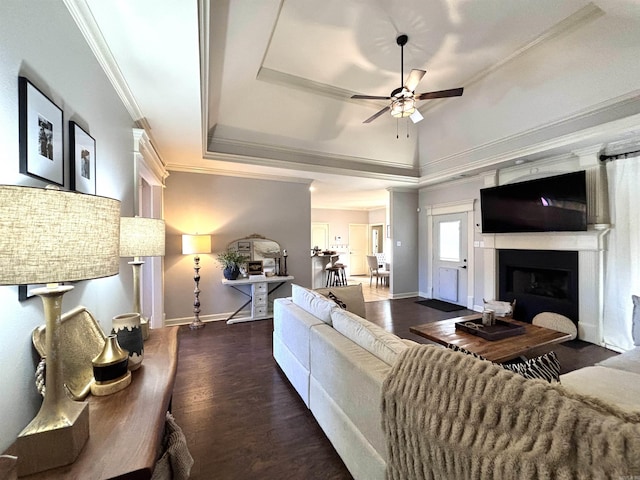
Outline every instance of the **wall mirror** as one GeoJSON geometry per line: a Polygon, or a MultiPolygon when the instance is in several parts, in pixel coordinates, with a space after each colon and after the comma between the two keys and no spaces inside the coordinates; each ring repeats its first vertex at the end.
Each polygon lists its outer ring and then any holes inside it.
{"type": "Polygon", "coordinates": [[[228,249],[238,252],[252,261],[262,261],[264,272],[272,272],[277,274],[276,269],[277,260],[282,256],[282,251],[279,243],[275,241],[258,234],[252,234],[252,235],[239,239],[233,241],[228,244],[228,249]]]}

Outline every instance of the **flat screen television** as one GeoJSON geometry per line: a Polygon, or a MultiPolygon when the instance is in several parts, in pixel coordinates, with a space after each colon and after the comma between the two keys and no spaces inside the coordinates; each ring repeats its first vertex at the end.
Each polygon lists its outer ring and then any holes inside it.
{"type": "Polygon", "coordinates": [[[580,171],[571,173],[483,189],[480,190],[482,229],[482,233],[540,232],[549,231],[587,231],[586,171],[580,171]]]}

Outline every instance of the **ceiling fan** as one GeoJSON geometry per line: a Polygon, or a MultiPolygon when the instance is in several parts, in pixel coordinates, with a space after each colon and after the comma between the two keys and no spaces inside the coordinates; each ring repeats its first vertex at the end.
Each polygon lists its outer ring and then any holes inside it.
{"type": "MultiPolygon", "coordinates": [[[[413,69],[410,73],[404,85],[393,90],[389,96],[353,95],[351,99],[382,100],[391,100],[390,104],[367,119],[362,123],[369,123],[390,110],[393,117],[399,118],[411,116],[416,112],[416,101],[459,96],[463,95],[463,88],[459,88],[416,94],[415,89],[427,71],[417,69],[413,69]]],[[[403,55],[403,49],[408,41],[408,35],[402,34],[397,37],[396,42],[401,48],[401,84],[404,76],[403,71],[404,60],[403,55]]],[[[411,117],[414,123],[422,119],[422,115],[417,119],[411,117]]]]}

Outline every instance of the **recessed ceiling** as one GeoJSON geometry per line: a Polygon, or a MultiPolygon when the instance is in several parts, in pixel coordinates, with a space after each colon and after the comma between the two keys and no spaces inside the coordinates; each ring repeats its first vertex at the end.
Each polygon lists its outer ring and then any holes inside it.
{"type": "Polygon", "coordinates": [[[473,105],[473,95],[480,95],[489,75],[517,57],[564,32],[578,30],[606,14],[638,21],[637,2],[618,0],[591,2],[583,0],[456,1],[392,0],[316,1],[308,0],[198,1],[140,0],[132,1],[65,0],[71,11],[80,11],[84,23],[95,25],[89,37],[100,37],[113,61],[105,69],[116,69],[123,75],[118,88],[128,90],[131,114],[149,128],[156,148],[169,169],[177,170],[315,180],[318,189],[311,195],[313,207],[372,208],[383,206],[387,187],[417,187],[421,182],[421,167],[432,150],[419,144],[420,133],[453,105],[460,109],[473,105]],[[368,125],[362,121],[387,104],[376,101],[355,101],[348,98],[355,93],[385,96],[401,85],[400,50],[395,40],[399,32],[410,36],[404,51],[404,77],[413,67],[428,71],[415,92],[465,87],[463,97],[419,103],[426,121],[416,124],[384,115],[368,125]]]}

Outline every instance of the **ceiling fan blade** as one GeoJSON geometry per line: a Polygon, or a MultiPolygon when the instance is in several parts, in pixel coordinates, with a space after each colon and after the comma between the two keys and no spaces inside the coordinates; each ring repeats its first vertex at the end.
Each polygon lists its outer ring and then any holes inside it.
{"type": "Polygon", "coordinates": [[[369,123],[376,119],[388,111],[390,108],[388,105],[381,110],[376,113],[364,121],[362,122],[365,123],[369,123]]]}
{"type": "Polygon", "coordinates": [[[362,99],[381,100],[387,100],[391,98],[392,97],[386,96],[381,96],[363,95],[354,95],[350,97],[353,99],[362,99]]]}
{"type": "Polygon", "coordinates": [[[463,94],[463,87],[459,88],[452,89],[418,94],[414,97],[418,100],[423,100],[441,98],[460,96],[463,94]]]}
{"type": "Polygon", "coordinates": [[[426,73],[426,71],[417,69],[413,69],[408,76],[405,84],[405,88],[411,92],[413,92],[423,77],[426,73]]]}

